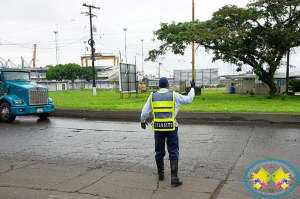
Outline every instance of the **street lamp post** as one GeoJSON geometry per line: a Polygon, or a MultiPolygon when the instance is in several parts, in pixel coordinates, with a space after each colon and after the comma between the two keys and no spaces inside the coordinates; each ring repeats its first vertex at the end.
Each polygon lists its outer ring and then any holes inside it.
{"type": "Polygon", "coordinates": [[[141,39],[142,43],[142,72],[144,75],[144,70],[143,61],[144,63],[143,54],[144,56],[143,51],[143,45],[144,39],[141,39]]]}
{"type": "Polygon", "coordinates": [[[127,57],[126,48],[127,50],[126,41],[126,34],[127,28],[123,28],[123,29],[125,33],[125,61],[127,65],[127,57]]]}
{"type": "Polygon", "coordinates": [[[58,31],[53,31],[55,35],[56,49],[56,60],[58,66],[58,50],[57,41],[57,37],[58,31]]]}
{"type": "Polygon", "coordinates": [[[86,54],[86,45],[87,41],[84,41],[85,47],[85,56],[86,54]]]}
{"type": "MultiPolygon", "coordinates": [[[[194,82],[195,74],[195,44],[193,40],[192,45],[192,79],[194,82]]],[[[194,13],[195,9],[195,2],[196,1],[192,0],[192,21],[194,21],[195,11],[194,13]]]]}
{"type": "Polygon", "coordinates": [[[136,53],[135,58],[135,63],[137,69],[136,59],[136,56],[140,54],[136,53]]]}
{"type": "Polygon", "coordinates": [[[160,80],[160,68],[162,64],[163,63],[159,62],[158,71],[158,77],[160,80]]]}

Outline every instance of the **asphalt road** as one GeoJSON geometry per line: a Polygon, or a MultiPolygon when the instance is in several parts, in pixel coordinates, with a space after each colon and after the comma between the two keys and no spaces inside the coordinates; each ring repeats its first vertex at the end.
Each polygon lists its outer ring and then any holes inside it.
{"type": "MultiPolygon", "coordinates": [[[[0,123],[0,198],[52,198],[58,195],[63,198],[171,198],[172,194],[176,194],[175,198],[207,198],[211,199],[244,198],[260,198],[249,191],[243,181],[244,174],[248,167],[254,163],[266,159],[277,159],[285,161],[294,166],[296,170],[300,173],[300,126],[294,125],[287,126],[261,123],[221,122],[193,125],[179,124],[180,148],[180,176],[184,182],[183,186],[175,189],[169,187],[169,177],[163,182],[157,181],[154,157],[154,145],[153,132],[150,127],[146,130],[140,129],[140,123],[95,121],[80,119],[54,118],[41,122],[34,117],[19,117],[13,124],[0,123]],[[99,172],[92,176],[92,172],[99,172]]],[[[300,198],[300,187],[298,186],[292,193],[283,197],[293,199],[300,198]]],[[[165,159],[166,172],[169,176],[169,164],[167,155],[165,159]]]]}

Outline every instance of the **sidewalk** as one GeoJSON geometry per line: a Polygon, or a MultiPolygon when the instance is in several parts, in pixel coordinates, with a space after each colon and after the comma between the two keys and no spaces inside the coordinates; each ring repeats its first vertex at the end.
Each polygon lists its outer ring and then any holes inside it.
{"type": "MultiPolygon", "coordinates": [[[[182,124],[198,124],[202,122],[238,122],[259,123],[294,124],[300,124],[300,114],[279,114],[257,113],[216,113],[194,112],[179,112],[177,117],[177,121],[182,124]]],[[[139,122],[141,111],[96,111],[76,110],[58,109],[51,113],[51,116],[58,117],[62,117],[85,118],[106,121],[112,121],[139,122]]],[[[152,116],[150,113],[148,121],[152,121],[152,116]]]]}
{"type": "MultiPolygon", "coordinates": [[[[155,172],[149,173],[144,173],[97,168],[86,168],[86,167],[51,164],[40,162],[6,160],[0,159],[0,199],[46,199],[50,198],[69,199],[105,199],[109,198],[120,199],[188,199],[192,198],[199,199],[230,199],[234,198],[241,199],[257,199],[261,198],[249,192],[242,192],[243,184],[234,184],[235,186],[224,185],[220,188],[219,182],[214,180],[191,177],[180,175],[183,185],[179,187],[170,187],[170,175],[166,175],[165,181],[159,181],[155,172]]],[[[297,188],[292,195],[283,198],[295,199],[300,197],[300,190],[297,188]]]]}
{"type": "MultiPolygon", "coordinates": [[[[6,160],[0,159],[0,199],[7,199],[28,198],[32,199],[53,198],[77,199],[86,198],[97,199],[98,198],[147,199],[151,198],[155,199],[170,198],[182,199],[193,198],[209,199],[218,185],[218,182],[197,178],[180,176],[183,181],[183,186],[173,188],[170,185],[170,175],[166,175],[165,181],[158,181],[156,173],[143,173],[96,168],[88,168],[76,166],[71,166],[52,164],[40,162],[6,160]]],[[[232,198],[233,192],[223,188],[224,196],[218,198],[223,199],[232,198]]],[[[239,199],[247,199],[247,197],[238,196],[239,199]]]]}

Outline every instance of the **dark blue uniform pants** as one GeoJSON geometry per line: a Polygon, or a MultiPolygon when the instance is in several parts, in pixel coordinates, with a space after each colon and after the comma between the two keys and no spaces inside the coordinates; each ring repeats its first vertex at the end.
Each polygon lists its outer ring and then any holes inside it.
{"type": "Polygon", "coordinates": [[[167,139],[167,144],[169,155],[169,159],[172,160],[178,160],[179,158],[179,142],[178,131],[178,127],[176,127],[174,131],[155,131],[155,150],[156,154],[155,158],[158,159],[163,159],[165,155],[165,149],[166,137],[167,139]]]}

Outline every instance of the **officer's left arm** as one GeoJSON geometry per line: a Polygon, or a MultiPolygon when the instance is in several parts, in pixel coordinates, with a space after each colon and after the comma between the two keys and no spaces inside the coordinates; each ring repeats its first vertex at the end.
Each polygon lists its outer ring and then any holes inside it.
{"type": "Polygon", "coordinates": [[[145,123],[147,118],[148,118],[150,112],[152,112],[151,104],[150,100],[150,96],[147,101],[142,110],[141,117],[141,122],[144,123],[145,123]]]}
{"type": "Polygon", "coordinates": [[[180,106],[186,105],[192,103],[193,99],[195,95],[194,88],[191,88],[190,93],[189,91],[188,96],[184,96],[180,94],[176,93],[175,94],[175,100],[176,104],[178,104],[180,106]]]}

